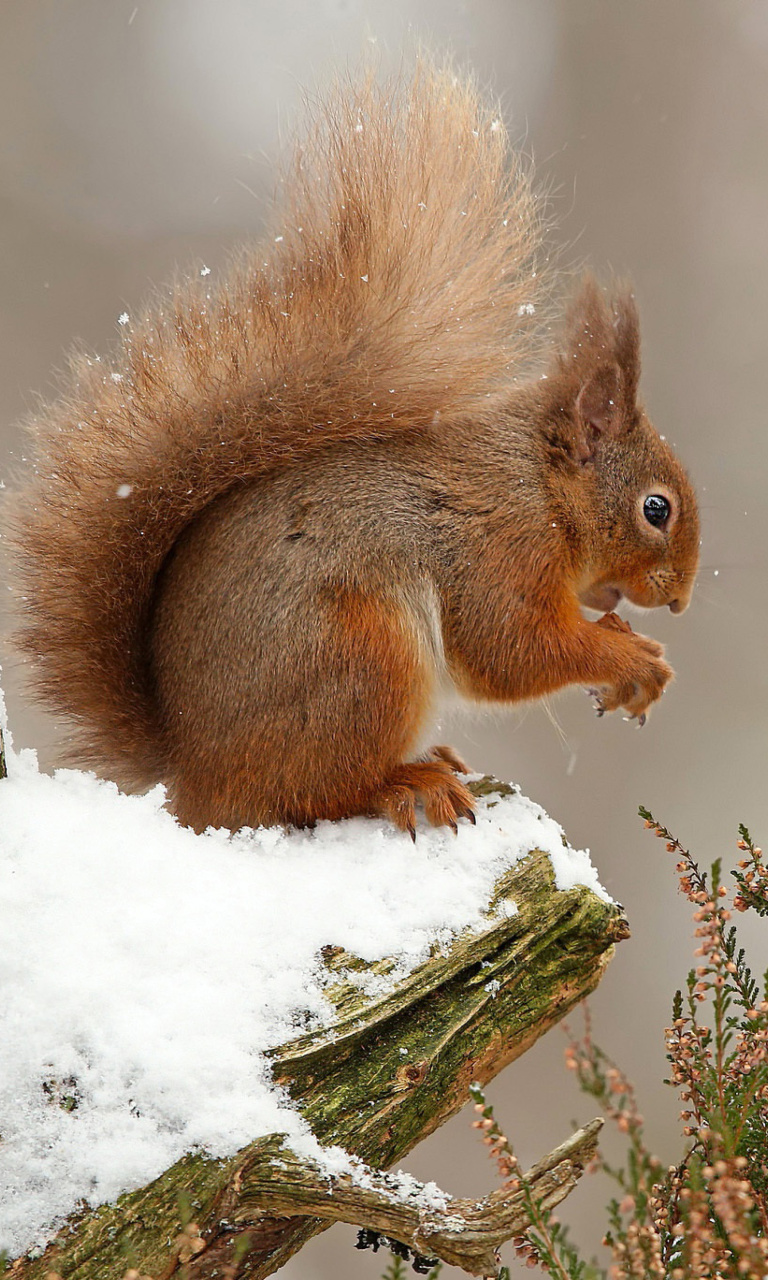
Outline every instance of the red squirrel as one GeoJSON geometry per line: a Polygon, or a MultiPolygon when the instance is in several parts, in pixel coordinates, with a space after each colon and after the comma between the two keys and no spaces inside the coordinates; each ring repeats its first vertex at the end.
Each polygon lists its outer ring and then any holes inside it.
{"type": "Polygon", "coordinates": [[[243,254],[217,284],[206,269],[123,327],[121,348],[111,361],[78,357],[62,396],[31,423],[37,462],[12,499],[12,531],[22,620],[19,643],[32,664],[38,695],[75,725],[70,760],[90,764],[131,790],[163,781],[172,811],[193,827],[288,824],[379,812],[413,835],[417,798],[434,825],[473,817],[473,799],[450,747],[427,748],[436,708],[448,688],[478,703],[515,703],[574,684],[592,687],[600,711],[622,708],[641,723],[673,675],[660,644],[631,630],[613,611],[620,600],[682,612],[689,602],[698,563],[699,527],[695,495],[685,472],[638,402],[639,339],[636,303],[626,287],[607,296],[590,277],[581,284],[555,342],[545,322],[553,282],[541,264],[540,210],[524,165],[510,153],[503,124],[467,81],[422,63],[411,78],[378,89],[371,79],[335,92],[320,109],[285,178],[280,218],[269,244],[243,254]],[[596,622],[583,617],[581,605],[606,613],[596,622]]]}

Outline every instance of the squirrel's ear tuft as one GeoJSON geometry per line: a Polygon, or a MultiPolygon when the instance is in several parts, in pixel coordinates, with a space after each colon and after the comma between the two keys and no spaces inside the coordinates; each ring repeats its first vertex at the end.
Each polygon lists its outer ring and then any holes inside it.
{"type": "Polygon", "coordinates": [[[623,408],[629,415],[634,411],[640,371],[639,317],[633,293],[628,285],[617,286],[610,301],[592,276],[586,275],[568,310],[564,334],[559,353],[560,368],[564,371],[570,369],[583,385],[602,366],[615,364],[621,372],[620,387],[623,408]]]}
{"type": "Polygon", "coordinates": [[[566,314],[565,329],[561,346],[561,359],[571,367],[581,372],[614,359],[616,334],[615,325],[615,315],[608,303],[604,293],[592,275],[586,275],[566,314]]]}
{"type": "Polygon", "coordinates": [[[615,293],[613,302],[616,360],[621,370],[626,409],[630,412],[635,408],[640,372],[640,343],[638,310],[634,296],[630,288],[626,285],[615,293]]]}

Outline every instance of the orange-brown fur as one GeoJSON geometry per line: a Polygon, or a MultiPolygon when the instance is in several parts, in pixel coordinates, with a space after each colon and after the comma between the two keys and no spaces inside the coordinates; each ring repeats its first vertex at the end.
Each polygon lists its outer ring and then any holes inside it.
{"type": "Polygon", "coordinates": [[[540,241],[537,206],[524,168],[508,151],[504,129],[469,84],[422,64],[409,83],[343,87],[326,103],[294,158],[272,244],[244,254],[215,288],[205,279],[185,283],[128,326],[115,362],[79,358],[62,397],[32,423],[38,462],[10,506],[23,624],[19,642],[33,663],[38,692],[77,729],[70,757],[91,763],[131,788],[164,780],[175,812],[193,826],[294,822],[379,810],[412,831],[417,795],[432,822],[453,825],[473,804],[449,748],[423,753],[423,740],[445,683],[478,700],[516,702],[577,682],[595,686],[603,707],[642,716],[672,676],[659,645],[621,625],[610,609],[621,593],[642,604],[686,607],[699,557],[696,502],[684,471],[636,404],[640,343],[635,305],[626,289],[609,301],[589,279],[573,302],[560,343],[545,353],[541,314],[551,285],[535,264],[540,241]],[[664,531],[645,527],[638,502],[661,486],[675,514],[664,531]],[[584,620],[580,602],[608,611],[599,624],[584,620]],[[547,377],[524,380],[543,358],[547,377]]]}

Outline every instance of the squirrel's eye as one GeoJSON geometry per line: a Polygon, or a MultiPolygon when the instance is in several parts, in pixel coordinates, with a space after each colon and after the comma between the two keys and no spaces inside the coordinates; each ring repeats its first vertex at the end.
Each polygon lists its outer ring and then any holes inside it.
{"type": "Polygon", "coordinates": [[[643,505],[643,514],[648,523],[657,528],[663,528],[671,515],[671,506],[669,500],[661,494],[651,494],[645,498],[643,505]]]}

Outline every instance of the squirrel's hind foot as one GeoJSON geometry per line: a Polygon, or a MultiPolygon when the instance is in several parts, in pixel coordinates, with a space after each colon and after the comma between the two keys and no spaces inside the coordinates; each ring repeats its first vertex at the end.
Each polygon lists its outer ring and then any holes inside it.
{"type": "Polygon", "coordinates": [[[399,765],[391,771],[374,800],[373,809],[389,817],[400,830],[407,831],[415,842],[416,830],[416,798],[421,798],[428,821],[435,826],[448,826],[457,834],[457,819],[464,816],[474,824],[474,798],[466,786],[455,777],[455,764],[462,763],[449,748],[433,748],[432,757],[439,751],[449,752],[454,761],[450,763],[447,757],[399,765]]]}

